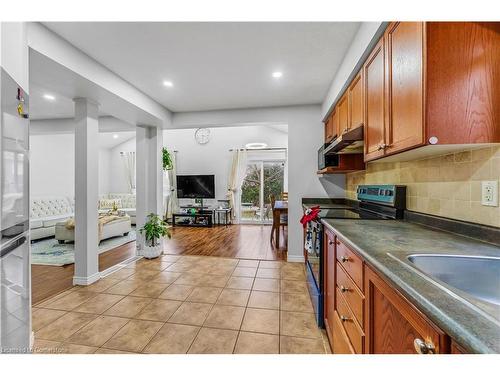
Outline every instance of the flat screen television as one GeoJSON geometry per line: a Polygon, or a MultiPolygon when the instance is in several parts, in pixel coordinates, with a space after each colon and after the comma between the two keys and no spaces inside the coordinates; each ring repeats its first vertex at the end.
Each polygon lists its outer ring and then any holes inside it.
{"type": "Polygon", "coordinates": [[[215,199],[215,175],[177,175],[177,190],[178,198],[192,198],[215,199]]]}

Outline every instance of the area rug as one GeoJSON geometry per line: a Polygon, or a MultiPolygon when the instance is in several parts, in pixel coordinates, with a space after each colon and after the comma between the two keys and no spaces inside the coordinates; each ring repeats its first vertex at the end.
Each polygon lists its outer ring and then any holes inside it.
{"type": "MultiPolygon", "coordinates": [[[[53,238],[44,239],[34,242],[31,246],[31,263],[37,265],[44,265],[61,266],[74,263],[74,243],[69,243],[59,244],[57,240],[53,238]]],[[[110,250],[122,245],[136,240],[136,232],[132,229],[127,236],[114,237],[101,241],[98,247],[99,254],[110,250]]]]}

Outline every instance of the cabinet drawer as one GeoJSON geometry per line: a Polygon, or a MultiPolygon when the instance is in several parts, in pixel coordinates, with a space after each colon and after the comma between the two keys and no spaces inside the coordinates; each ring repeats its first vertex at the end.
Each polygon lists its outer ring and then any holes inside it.
{"type": "Polygon", "coordinates": [[[337,259],[342,265],[352,279],[360,289],[362,292],[364,287],[363,280],[363,266],[362,259],[351,250],[344,244],[337,239],[336,244],[337,249],[336,254],[337,259]]]}
{"type": "Polygon", "coordinates": [[[348,306],[342,294],[338,288],[337,289],[336,300],[337,312],[340,319],[341,323],[347,334],[354,349],[357,354],[362,354],[364,345],[364,333],[356,322],[354,315],[348,306]]]}
{"type": "Polygon", "coordinates": [[[339,262],[337,262],[336,267],[337,281],[337,286],[340,292],[344,297],[351,310],[362,328],[364,324],[363,315],[364,301],[364,297],[362,294],[348,275],[339,262]]]}
{"type": "Polygon", "coordinates": [[[335,314],[333,318],[332,317],[333,323],[333,331],[332,333],[333,337],[333,341],[332,350],[334,354],[355,354],[355,352],[351,345],[348,337],[342,325],[338,314],[335,314]]]}

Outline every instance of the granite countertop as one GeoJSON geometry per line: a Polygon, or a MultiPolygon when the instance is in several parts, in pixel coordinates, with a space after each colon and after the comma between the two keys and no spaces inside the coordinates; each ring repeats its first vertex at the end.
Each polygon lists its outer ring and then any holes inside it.
{"type": "Polygon", "coordinates": [[[335,231],[341,240],[359,252],[365,261],[384,276],[438,326],[463,348],[474,353],[500,353],[500,309],[494,308],[489,314],[466,299],[460,298],[443,288],[403,261],[408,255],[418,253],[429,253],[467,255],[500,256],[500,247],[459,235],[433,229],[429,227],[400,220],[358,220],[322,219],[323,224],[335,231]]]}

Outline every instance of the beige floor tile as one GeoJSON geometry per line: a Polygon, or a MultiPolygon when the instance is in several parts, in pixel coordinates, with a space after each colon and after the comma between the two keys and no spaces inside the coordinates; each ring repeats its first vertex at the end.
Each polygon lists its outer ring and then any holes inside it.
{"type": "Polygon", "coordinates": [[[103,315],[122,317],[126,318],[130,318],[134,317],[139,314],[142,309],[151,303],[152,299],[150,298],[140,297],[126,296],[117,303],[103,313],[103,315]]]}
{"type": "Polygon", "coordinates": [[[168,300],[158,299],[154,299],[151,303],[142,310],[135,318],[138,319],[158,321],[166,322],[169,319],[182,303],[181,301],[168,300]]]}
{"type": "Polygon", "coordinates": [[[109,278],[105,277],[90,285],[86,286],[77,286],[77,288],[83,291],[90,292],[100,293],[104,291],[119,282],[119,280],[113,278],[109,278]]]}
{"type": "Polygon", "coordinates": [[[296,294],[285,293],[281,295],[281,310],[290,311],[303,312],[312,313],[313,309],[311,301],[309,294],[304,293],[296,294]]]}
{"type": "Polygon", "coordinates": [[[81,291],[77,290],[70,293],[62,297],[47,305],[46,307],[52,309],[64,310],[68,311],[72,310],[83,303],[95,296],[96,296],[96,293],[81,291]]]}
{"type": "Polygon", "coordinates": [[[258,268],[248,267],[237,267],[234,269],[234,273],[233,271],[232,276],[237,277],[255,277],[257,269],[258,268]]]}
{"type": "Polygon", "coordinates": [[[316,321],[314,313],[291,312],[287,311],[281,311],[281,329],[280,331],[281,335],[300,337],[317,338],[321,338],[321,334],[316,321]]]}
{"type": "Polygon", "coordinates": [[[186,272],[192,269],[197,264],[193,263],[175,263],[166,268],[166,271],[171,272],[186,272]]]}
{"type": "Polygon", "coordinates": [[[322,339],[301,338],[297,337],[281,336],[280,339],[280,354],[324,354],[326,353],[324,345],[322,339]]]}
{"type": "Polygon", "coordinates": [[[307,284],[305,281],[289,280],[281,280],[281,292],[284,293],[308,293],[307,284]]]}
{"type": "Polygon", "coordinates": [[[129,280],[122,280],[105,291],[108,295],[109,294],[128,295],[129,294],[138,287],[139,287],[140,283],[139,281],[129,280]]]}
{"type": "Polygon", "coordinates": [[[266,268],[259,268],[256,276],[259,278],[264,278],[279,279],[280,277],[280,269],[266,268]]]}
{"type": "Polygon", "coordinates": [[[90,354],[95,353],[98,348],[97,347],[93,347],[68,343],[64,343],[58,348],[61,352],[61,354],[90,354]]]}
{"type": "Polygon", "coordinates": [[[215,305],[210,312],[208,316],[203,325],[208,327],[226,329],[239,330],[240,328],[245,311],[244,307],[233,306],[219,305],[215,305]]]}
{"type": "Polygon", "coordinates": [[[63,316],[48,325],[36,332],[35,337],[45,340],[56,341],[64,341],[80,329],[96,318],[97,315],[72,312],[69,312],[63,316]]]}
{"type": "Polygon", "coordinates": [[[232,354],[238,334],[237,331],[209,328],[203,327],[198,334],[192,345],[188,353],[197,354],[232,354]]]}
{"type": "Polygon", "coordinates": [[[167,299],[183,301],[190,295],[194,288],[193,286],[181,285],[177,285],[173,284],[168,287],[160,294],[158,298],[163,299],[167,299]]]}
{"type": "Polygon", "coordinates": [[[108,278],[123,280],[132,275],[135,271],[134,269],[125,268],[121,268],[121,269],[110,274],[105,277],[108,278]]]}
{"type": "Polygon", "coordinates": [[[174,263],[178,261],[181,257],[182,256],[174,255],[164,255],[160,257],[160,261],[163,262],[170,262],[174,263]]]}
{"type": "Polygon", "coordinates": [[[283,263],[282,261],[268,261],[262,260],[264,261],[260,261],[259,268],[267,268],[278,269],[282,267],[283,263]]]}
{"type": "Polygon", "coordinates": [[[255,291],[255,290],[251,292],[250,298],[248,302],[248,307],[257,308],[274,309],[278,310],[280,306],[280,297],[279,293],[260,291],[255,291]]]}
{"type": "Polygon", "coordinates": [[[218,265],[216,266],[209,267],[206,273],[214,275],[231,275],[235,269],[235,267],[231,265],[222,266],[218,265]]]}
{"type": "Polygon", "coordinates": [[[261,333],[278,334],[279,332],[279,322],[280,318],[278,310],[259,309],[247,308],[243,321],[241,328],[242,331],[257,332],[261,333]]]}
{"type": "Polygon", "coordinates": [[[131,320],[124,326],[109,340],[102,346],[109,349],[120,350],[134,352],[141,352],[151,339],[159,330],[162,327],[163,323],[159,322],[146,321],[142,320],[131,320]]]}
{"type": "Polygon", "coordinates": [[[71,287],[70,289],[64,291],[56,295],[44,300],[39,303],[34,306],[36,307],[46,307],[51,304],[55,301],[73,292],[74,291],[71,287]]]}
{"type": "Polygon", "coordinates": [[[276,279],[268,279],[256,278],[252,289],[255,290],[261,291],[278,292],[280,291],[280,280],[276,279]]]}
{"type": "Polygon", "coordinates": [[[37,354],[61,354],[61,350],[60,347],[62,344],[61,342],[39,339],[35,339],[32,350],[32,353],[37,354]]]}
{"type": "Polygon", "coordinates": [[[207,316],[213,305],[209,304],[202,303],[188,302],[184,302],[170,318],[167,322],[174,323],[190,325],[197,325],[202,326],[207,316]]]}
{"type": "Polygon", "coordinates": [[[223,288],[207,287],[195,287],[191,294],[187,297],[186,301],[195,302],[209,303],[214,304],[219,296],[223,288]]]}
{"type": "Polygon", "coordinates": [[[203,275],[203,277],[201,280],[201,285],[203,286],[218,287],[222,288],[225,287],[230,277],[229,275],[212,275],[206,274],[208,275],[203,275]]]}
{"type": "Polygon", "coordinates": [[[153,277],[150,281],[159,283],[170,284],[174,282],[181,274],[182,273],[174,272],[162,271],[164,272],[160,272],[157,276],[153,277]]]}
{"type": "Polygon", "coordinates": [[[146,353],[169,354],[182,354],[187,353],[188,350],[196,336],[200,328],[195,326],[166,323],[158,332],[149,343],[142,352],[146,353]]]}
{"type": "Polygon", "coordinates": [[[202,278],[203,280],[204,275],[200,273],[183,273],[175,280],[174,285],[188,285],[192,286],[203,285],[202,278]]]}
{"type": "Polygon", "coordinates": [[[259,261],[257,260],[250,260],[241,259],[238,263],[238,267],[250,267],[257,268],[259,265],[259,261]]]}
{"type": "Polygon", "coordinates": [[[102,347],[98,349],[94,354],[121,354],[128,355],[133,354],[135,353],[123,351],[110,349],[102,348],[102,347]]]}
{"type": "Polygon", "coordinates": [[[111,294],[99,294],[77,307],[74,311],[84,313],[101,314],[108,309],[125,297],[121,295],[111,294]]]}
{"type": "Polygon", "coordinates": [[[61,310],[55,310],[40,308],[36,308],[38,309],[33,309],[32,314],[32,328],[35,332],[53,322],[68,312],[61,310]]]}
{"type": "Polygon", "coordinates": [[[254,279],[253,278],[241,277],[231,277],[228,282],[226,286],[226,288],[232,289],[236,289],[251,290],[252,288],[253,283],[254,279]]]}
{"type": "Polygon", "coordinates": [[[163,271],[173,263],[155,261],[153,260],[147,260],[143,263],[142,263],[139,269],[143,270],[158,271],[163,271]]]}
{"type": "Polygon", "coordinates": [[[250,332],[246,332],[240,331],[236,344],[234,352],[236,354],[279,354],[279,335],[274,335],[250,332]]]}
{"type": "Polygon", "coordinates": [[[305,281],[306,277],[305,274],[305,270],[300,268],[287,268],[283,267],[281,271],[281,277],[282,279],[293,280],[305,281]]]}
{"type": "Polygon", "coordinates": [[[228,289],[223,289],[216,303],[221,305],[240,306],[246,306],[250,295],[250,291],[246,290],[228,289]]]}
{"type": "Polygon", "coordinates": [[[89,346],[100,347],[107,341],[121,328],[130,320],[124,318],[107,316],[99,316],[88,324],[72,335],[67,341],[71,343],[89,346]]]}
{"type": "Polygon", "coordinates": [[[165,284],[149,282],[148,283],[140,286],[130,293],[130,296],[147,297],[153,298],[157,298],[168,286],[168,284],[165,284]]]}
{"type": "Polygon", "coordinates": [[[136,272],[127,278],[126,280],[151,281],[150,280],[155,277],[159,274],[159,271],[155,271],[144,269],[136,269],[136,272]]]}

